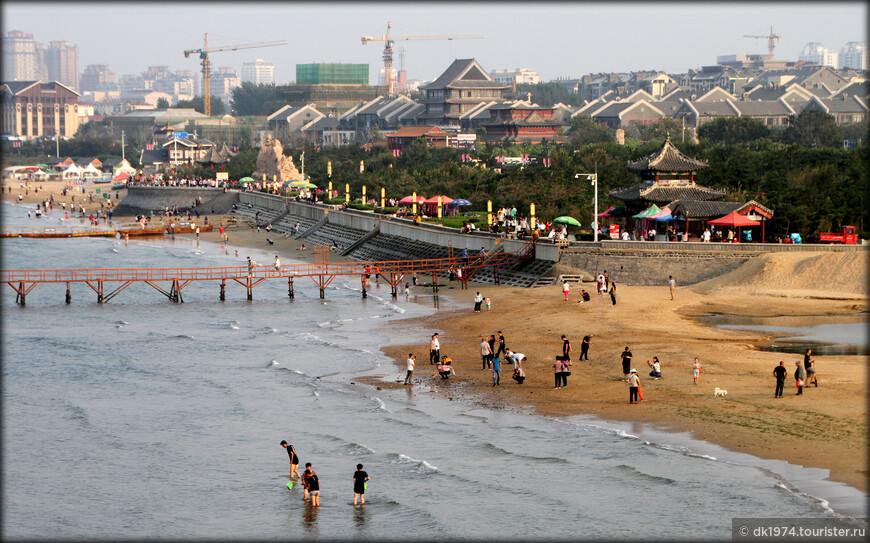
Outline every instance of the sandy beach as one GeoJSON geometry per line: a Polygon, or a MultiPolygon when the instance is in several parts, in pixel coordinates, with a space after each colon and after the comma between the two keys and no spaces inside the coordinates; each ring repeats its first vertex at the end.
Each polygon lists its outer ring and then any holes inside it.
{"type": "MultiPolygon", "coordinates": [[[[392,337],[413,339],[407,346],[400,343],[382,348],[403,374],[407,352],[414,352],[419,360],[414,380],[427,379],[434,371],[428,363],[428,338],[434,330],[441,334],[442,353],[450,356],[462,385],[450,394],[465,401],[556,416],[589,414],[616,421],[640,421],[667,430],[692,432],[693,436],[739,452],[830,470],[830,478],[867,492],[867,357],[842,355],[816,356],[819,385],[796,397],[793,374],[798,355],[753,350],[753,343],[769,339],[763,335],[711,327],[695,322],[693,316],[717,312],[744,315],[801,315],[852,314],[868,310],[868,263],[865,253],[808,253],[769,254],[752,260],[731,273],[689,287],[679,287],[672,302],[664,277],[661,287],[635,287],[619,284],[616,307],[608,297],[594,294],[590,303],[579,304],[579,285],[573,285],[570,302],[565,302],[558,286],[529,289],[470,284],[468,290],[442,289],[440,294],[455,299],[463,309],[443,310],[423,319],[393,321],[385,326],[392,337]],[[525,384],[517,386],[505,364],[500,387],[492,387],[490,370],[483,370],[477,346],[482,338],[503,330],[509,348],[527,355],[525,384]],[[626,345],[634,355],[633,366],[640,373],[644,402],[630,406],[619,357],[626,345]],[[554,390],[552,362],[560,352],[563,333],[574,348],[569,388],[554,390]],[[773,399],[773,368],[783,359],[789,372],[783,399],[773,399]],[[473,298],[477,289],[492,299],[492,311],[472,312],[473,298]],[[657,355],[662,363],[663,379],[651,380],[646,361],[657,355]],[[582,337],[593,333],[589,361],[578,361],[582,337]],[[699,385],[693,384],[691,365],[696,355],[704,368],[699,385]],[[727,389],[727,397],[713,397],[714,387],[727,389]]],[[[299,251],[302,242],[240,223],[228,229],[229,245],[244,259],[246,246],[267,249],[284,258],[312,261],[312,250],[299,251]]],[[[69,195],[61,199],[62,182],[41,183],[43,190],[29,190],[22,203],[35,204],[54,194],[55,202],[70,201],[69,195]]],[[[17,201],[19,181],[4,182],[3,199],[17,201]]],[[[201,234],[204,241],[220,242],[218,231],[201,234]]],[[[228,216],[212,216],[211,224],[227,224],[228,216]]],[[[376,383],[384,387],[402,387],[393,381],[376,383]]],[[[332,252],[330,260],[348,260],[332,252]]]]}

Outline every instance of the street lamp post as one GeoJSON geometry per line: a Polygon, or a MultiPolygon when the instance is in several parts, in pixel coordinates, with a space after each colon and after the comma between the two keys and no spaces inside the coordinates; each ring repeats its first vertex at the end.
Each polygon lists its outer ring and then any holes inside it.
{"type": "Polygon", "coordinates": [[[594,242],[598,243],[598,195],[597,172],[595,173],[579,173],[575,174],[575,179],[578,179],[583,176],[590,181],[594,188],[594,215],[593,228],[594,242]]]}

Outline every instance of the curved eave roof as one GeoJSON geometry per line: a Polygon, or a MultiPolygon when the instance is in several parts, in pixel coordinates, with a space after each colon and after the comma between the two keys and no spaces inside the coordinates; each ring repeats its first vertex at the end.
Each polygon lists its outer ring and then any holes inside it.
{"type": "Polygon", "coordinates": [[[638,171],[690,172],[704,169],[710,166],[706,162],[694,159],[685,155],[681,152],[670,142],[669,136],[660,150],[634,162],[629,162],[628,169],[638,171]]]}
{"type": "Polygon", "coordinates": [[[643,182],[633,186],[621,189],[616,189],[609,192],[608,196],[625,201],[635,201],[642,200],[655,203],[667,203],[679,200],[712,201],[723,198],[727,193],[723,190],[713,189],[692,183],[676,185],[656,183],[650,186],[643,182]]]}

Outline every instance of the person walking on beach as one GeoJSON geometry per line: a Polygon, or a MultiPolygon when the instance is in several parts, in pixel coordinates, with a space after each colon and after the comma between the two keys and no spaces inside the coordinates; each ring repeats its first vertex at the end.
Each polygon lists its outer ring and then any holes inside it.
{"type": "Polygon", "coordinates": [[[280,261],[278,255],[275,255],[275,259],[274,268],[276,272],[279,272],[281,267],[280,261]]]}
{"type": "Polygon", "coordinates": [[[817,381],[816,371],[814,366],[815,358],[812,357],[812,349],[808,348],[805,354],[804,359],[804,368],[806,372],[806,386],[808,387],[812,382],[816,388],[818,386],[817,381]]]}
{"type": "Polygon", "coordinates": [[[588,362],[588,353],[591,341],[591,337],[594,337],[594,334],[591,334],[584,336],[584,337],[581,343],[581,354],[579,359],[582,361],[585,358],[588,362]]]}
{"type": "Polygon", "coordinates": [[[570,289],[569,283],[567,281],[563,281],[562,289],[564,296],[565,301],[568,301],[570,289]]]}
{"type": "Polygon", "coordinates": [[[494,356],[495,350],[495,344],[496,342],[495,335],[491,334],[489,339],[487,341],[489,345],[492,356],[494,356]]]}
{"type": "Polygon", "coordinates": [[[668,286],[669,284],[670,295],[670,299],[673,300],[675,299],[675,295],[676,283],[672,276],[669,275],[668,286]]]}
{"type": "Polygon", "coordinates": [[[628,381],[630,396],[630,404],[637,403],[638,401],[638,394],[639,380],[636,369],[630,369],[630,375],[627,380],[628,381]]]}
{"type": "Polygon", "coordinates": [[[775,398],[781,398],[783,391],[785,379],[787,375],[787,371],[784,365],[784,361],[780,361],[779,365],[774,368],[773,373],[776,379],[775,398]]]}
{"type": "Polygon", "coordinates": [[[606,291],[605,280],[603,273],[598,275],[596,279],[598,294],[601,295],[606,291]]]}
{"type": "Polygon", "coordinates": [[[628,379],[629,376],[631,363],[633,356],[628,346],[627,345],[621,355],[622,361],[622,367],[624,375],[624,379],[628,379]]]}
{"type": "Polygon", "coordinates": [[[562,335],[561,338],[563,342],[562,350],[563,350],[562,356],[564,360],[570,360],[571,347],[570,342],[565,335],[562,335]]]}
{"type": "Polygon", "coordinates": [[[481,312],[481,306],[483,302],[483,298],[478,290],[474,298],[474,312],[481,312]]]}
{"type": "Polygon", "coordinates": [[[430,344],[430,365],[434,364],[438,364],[440,361],[440,349],[439,334],[436,333],[432,335],[432,337],[430,344]]]}
{"type": "Polygon", "coordinates": [[[693,375],[693,382],[695,385],[699,384],[700,376],[702,368],[698,358],[696,356],[692,365],[693,375]]]}
{"type": "Polygon", "coordinates": [[[501,354],[505,354],[505,338],[502,333],[502,331],[498,331],[498,348],[494,354],[495,357],[497,357],[501,354]]]}
{"type": "Polygon", "coordinates": [[[312,468],[310,463],[306,463],[306,472],[309,473],[307,480],[307,492],[311,497],[311,502],[312,506],[320,506],[320,492],[319,479],[316,473],[312,468]]]}
{"type": "Polygon", "coordinates": [[[795,374],[795,378],[797,390],[796,395],[802,395],[803,388],[805,383],[806,376],[806,372],[800,360],[795,362],[796,366],[795,374]]]}
{"type": "Polygon", "coordinates": [[[363,464],[356,464],[357,471],[353,473],[354,491],[353,504],[357,505],[358,497],[361,504],[365,504],[364,494],[366,489],[366,482],[370,480],[370,478],[367,473],[363,469],[363,464]]]}
{"type": "Polygon", "coordinates": [[[616,285],[615,281],[611,281],[610,283],[609,292],[612,302],[612,307],[616,305],[616,294],[615,296],[616,289],[616,285]]]}
{"type": "Polygon", "coordinates": [[[407,361],[407,372],[406,377],[404,381],[404,385],[412,385],[412,377],[414,369],[416,358],[413,353],[409,353],[407,361]]]}
{"type": "Polygon", "coordinates": [[[484,370],[491,367],[491,362],[493,354],[489,343],[486,338],[482,338],[479,346],[484,370]]]}
{"type": "Polygon", "coordinates": [[[555,383],[554,389],[561,389],[562,379],[561,373],[564,366],[560,356],[556,356],[553,364],[555,383]]]}
{"type": "Polygon", "coordinates": [[[299,458],[292,444],[288,444],[285,440],[282,440],[280,444],[287,449],[288,454],[291,467],[290,476],[293,479],[295,474],[295,476],[299,476],[298,469],[299,458]]]}
{"type": "Polygon", "coordinates": [[[500,382],[500,369],[501,359],[497,357],[492,359],[492,363],[491,368],[493,383],[493,387],[499,386],[500,382]]]}

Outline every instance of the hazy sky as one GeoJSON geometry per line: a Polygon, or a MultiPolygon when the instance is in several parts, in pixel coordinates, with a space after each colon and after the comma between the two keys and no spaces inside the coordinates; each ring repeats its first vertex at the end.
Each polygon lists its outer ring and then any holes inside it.
{"type": "Polygon", "coordinates": [[[771,28],[783,38],[776,43],[775,58],[796,61],[807,42],[819,42],[836,52],[848,41],[867,41],[867,9],[864,2],[757,2],[735,3],[684,2],[670,3],[646,2],[418,2],[388,3],[366,2],[247,3],[209,2],[60,3],[3,1],[2,10],[3,33],[13,29],[31,33],[40,44],[62,39],[79,45],[80,72],[89,64],[107,64],[117,76],[144,71],[149,65],[166,65],[173,69],[201,70],[198,59],[183,57],[183,50],[202,47],[203,33],[208,33],[210,47],[286,39],[288,46],[212,53],[212,67],[232,66],[240,73],[242,63],[260,58],[274,62],[277,84],[294,81],[296,63],[336,62],[369,64],[372,84],[382,66],[382,41],[361,45],[361,36],[383,37],[389,19],[394,36],[446,34],[482,34],[484,39],[440,41],[396,41],[393,67],[399,68],[398,48],[406,47],[404,65],[410,79],[433,80],[456,58],[476,58],[486,70],[527,67],[539,73],[543,81],[605,71],[660,70],[674,73],[715,63],[718,55],[767,52],[767,40],[744,38],[743,34],[767,35],[771,28]]]}

